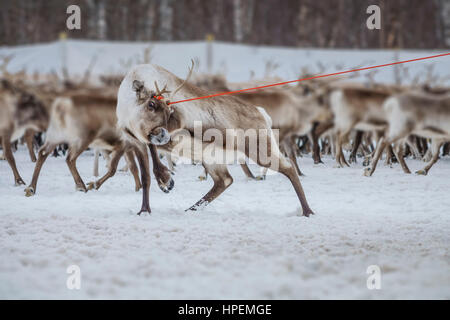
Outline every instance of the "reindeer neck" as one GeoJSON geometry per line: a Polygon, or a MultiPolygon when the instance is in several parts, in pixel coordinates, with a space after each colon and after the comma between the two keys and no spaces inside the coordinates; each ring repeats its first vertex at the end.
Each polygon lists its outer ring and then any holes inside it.
{"type": "Polygon", "coordinates": [[[168,128],[167,128],[169,132],[172,132],[178,129],[181,129],[183,125],[182,123],[183,123],[181,116],[182,116],[180,112],[177,109],[177,108],[172,109],[174,110],[170,116],[168,122],[168,128]]]}
{"type": "Polygon", "coordinates": [[[173,112],[169,120],[169,127],[173,126],[174,130],[181,129],[185,129],[191,131],[194,127],[194,122],[198,121],[207,122],[207,119],[204,119],[205,112],[202,108],[202,104],[198,103],[190,103],[188,102],[181,105],[175,105],[173,108],[173,112]]]}

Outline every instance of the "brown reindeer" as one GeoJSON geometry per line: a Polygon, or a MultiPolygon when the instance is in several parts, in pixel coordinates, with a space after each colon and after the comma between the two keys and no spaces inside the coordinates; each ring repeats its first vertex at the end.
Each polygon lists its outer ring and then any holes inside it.
{"type": "MultiPolygon", "coordinates": [[[[194,144],[194,151],[190,155],[191,159],[195,161],[201,160],[208,173],[215,183],[211,190],[189,209],[195,211],[200,207],[208,204],[216,198],[232,184],[233,180],[227,169],[227,164],[214,161],[210,161],[209,155],[204,155],[212,142],[214,148],[236,153],[238,151],[261,166],[268,167],[285,175],[291,182],[296,192],[305,216],[313,213],[308,204],[305,195],[294,166],[290,161],[281,154],[271,127],[270,118],[264,110],[233,96],[224,96],[172,105],[162,97],[167,91],[158,89],[157,83],[164,83],[165,87],[176,88],[171,95],[172,99],[184,99],[205,95],[205,91],[182,80],[163,68],[155,65],[141,65],[133,68],[127,75],[120,86],[118,97],[117,113],[119,126],[126,134],[129,140],[146,144],[155,144],[169,151],[174,152],[181,146],[188,146],[182,150],[190,149],[194,144]],[[260,132],[255,145],[250,144],[250,139],[245,139],[242,150],[236,147],[237,135],[227,134],[227,128],[233,132],[237,129],[244,130],[254,130],[260,132]],[[221,143],[202,134],[199,138],[195,132],[198,124],[203,133],[208,129],[213,129],[226,135],[221,143]],[[200,143],[200,150],[195,150],[195,143],[200,143]]],[[[143,209],[146,210],[145,203],[148,198],[143,200],[143,209]]]]}
{"type": "MultiPolygon", "coordinates": [[[[117,131],[116,126],[117,121],[114,110],[116,103],[116,98],[107,95],[103,96],[96,93],[76,92],[68,92],[54,99],[50,109],[50,121],[46,135],[46,140],[44,145],[40,149],[38,153],[38,158],[31,183],[25,190],[27,196],[31,196],[35,194],[39,174],[43,164],[47,158],[59,144],[67,143],[69,147],[66,161],[75,182],[77,190],[85,192],[88,190],[78,172],[76,165],[76,161],[79,155],[89,147],[98,148],[107,150],[116,155],[121,155],[125,154],[132,168],[130,168],[135,180],[135,187],[136,191],[140,189],[140,183],[137,168],[134,162],[132,151],[127,149],[125,144],[121,139],[120,132],[117,131]]],[[[107,174],[114,174],[110,169],[107,174]]],[[[99,187],[102,183],[91,187],[99,187]]]]}
{"type": "Polygon", "coordinates": [[[331,89],[329,99],[330,107],[334,116],[334,126],[336,134],[336,162],[338,167],[349,166],[343,154],[342,147],[352,129],[365,132],[382,131],[386,128],[386,118],[382,107],[383,103],[393,92],[389,90],[364,88],[360,87],[350,87],[331,89]]]}
{"type": "MultiPolygon", "coordinates": [[[[316,127],[321,123],[327,123],[332,121],[332,115],[327,105],[322,100],[322,95],[317,95],[308,91],[309,87],[304,87],[301,94],[298,90],[287,87],[245,92],[235,95],[240,99],[251,104],[263,107],[272,119],[272,129],[277,129],[279,133],[280,147],[293,163],[298,174],[302,175],[301,171],[297,163],[295,148],[295,138],[299,136],[309,135],[311,139],[315,139],[316,127]]],[[[203,76],[198,81],[199,84],[209,90],[220,92],[230,91],[227,86],[224,79],[217,76],[207,77],[203,76]]],[[[314,159],[316,163],[320,163],[320,156],[314,159]]],[[[243,167],[245,172],[248,168],[243,167]]]]}
{"type": "Polygon", "coordinates": [[[371,176],[374,172],[384,149],[394,143],[394,151],[405,173],[411,173],[403,159],[403,141],[411,135],[432,139],[431,151],[432,155],[431,159],[423,169],[416,172],[418,174],[426,175],[430,169],[439,158],[439,151],[441,147],[445,142],[450,141],[450,96],[448,93],[439,95],[415,91],[411,91],[400,94],[394,95],[385,101],[383,105],[383,109],[387,119],[388,127],[386,135],[380,139],[370,168],[366,168],[365,173],[366,176],[371,176]]]}
{"type": "MultiPolygon", "coordinates": [[[[26,137],[29,143],[30,136],[34,135],[34,131],[38,132],[45,131],[48,125],[49,120],[47,111],[41,101],[36,98],[35,95],[29,93],[15,86],[7,80],[0,81],[0,138],[2,142],[3,153],[13,172],[16,186],[25,184],[18,171],[11,147],[11,142],[18,139],[27,133],[26,137]]],[[[30,156],[32,151],[32,146],[29,146],[30,156]]]]}

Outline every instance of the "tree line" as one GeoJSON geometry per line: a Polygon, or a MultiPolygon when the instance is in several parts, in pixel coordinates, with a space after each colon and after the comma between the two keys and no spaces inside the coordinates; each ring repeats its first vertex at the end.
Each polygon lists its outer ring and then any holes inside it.
{"type": "Polygon", "coordinates": [[[258,45],[333,48],[441,48],[448,47],[450,43],[450,0],[114,0],[0,0],[0,45],[14,45],[54,41],[61,32],[66,32],[70,38],[101,40],[136,41],[181,41],[204,40],[208,34],[214,35],[215,40],[258,45]],[[72,4],[77,4],[81,9],[81,30],[67,30],[66,25],[67,14],[65,9],[72,4]],[[369,30],[365,24],[369,15],[366,12],[368,5],[378,5],[381,9],[381,30],[369,30]]]}

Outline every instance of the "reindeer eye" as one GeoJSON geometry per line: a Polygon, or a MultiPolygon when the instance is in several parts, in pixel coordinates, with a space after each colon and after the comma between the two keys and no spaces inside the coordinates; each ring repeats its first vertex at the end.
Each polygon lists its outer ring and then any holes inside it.
{"type": "Polygon", "coordinates": [[[152,111],[154,111],[156,109],[156,105],[155,102],[151,101],[148,103],[148,108],[152,111]]]}

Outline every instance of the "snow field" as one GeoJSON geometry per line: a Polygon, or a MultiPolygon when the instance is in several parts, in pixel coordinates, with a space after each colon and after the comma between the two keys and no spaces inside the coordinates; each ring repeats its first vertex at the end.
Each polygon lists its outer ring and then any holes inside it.
{"type": "MultiPolygon", "coordinates": [[[[208,191],[213,181],[198,181],[203,167],[183,164],[178,165],[175,177],[175,187],[170,194],[164,194],[152,180],[150,200],[152,215],[136,216],[141,200],[141,193],[135,193],[131,174],[119,172],[99,190],[85,194],[75,191],[73,180],[63,158],[50,158],[43,167],[36,196],[26,199],[22,187],[14,187],[12,174],[6,162],[0,161],[0,298],[125,299],[244,299],[361,298],[365,299],[394,298],[450,298],[449,219],[450,157],[442,158],[426,177],[403,174],[399,166],[385,167],[382,162],[372,178],[364,177],[361,162],[344,169],[333,168],[334,160],[325,157],[325,165],[314,165],[310,157],[299,158],[299,163],[306,176],[302,180],[308,200],[316,215],[309,218],[298,216],[301,210],[293,189],[287,179],[280,175],[270,175],[266,181],[248,181],[238,166],[230,166],[235,183],[204,210],[196,213],[184,213],[186,209],[208,191]],[[366,269],[371,265],[378,265],[382,272],[382,290],[368,290],[366,269]],[[66,268],[77,264],[81,270],[81,290],[68,290],[66,268]]],[[[24,148],[20,147],[15,155],[22,177],[29,184],[34,167],[24,148]]],[[[78,168],[86,183],[92,180],[93,154],[86,151],[78,160],[78,168]]],[[[407,159],[412,171],[423,167],[423,162],[407,159]]],[[[104,161],[100,167],[105,173],[104,161]]]]}

